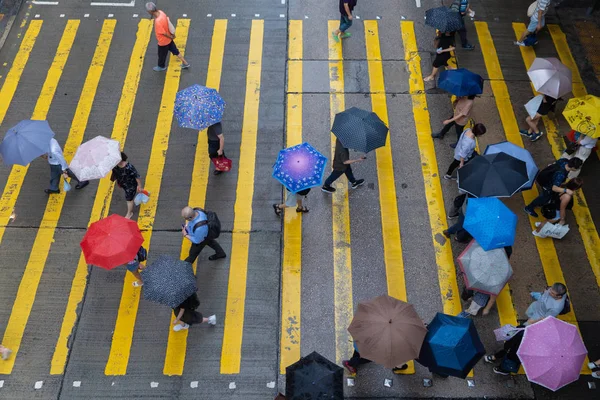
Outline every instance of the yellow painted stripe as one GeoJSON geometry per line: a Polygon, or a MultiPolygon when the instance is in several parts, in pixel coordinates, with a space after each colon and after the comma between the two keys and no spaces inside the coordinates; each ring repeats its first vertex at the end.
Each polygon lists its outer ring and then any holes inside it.
{"type": "Polygon", "coordinates": [[[261,84],[261,73],[264,27],[264,20],[253,20],[250,35],[244,114],[242,128],[236,197],[234,209],[234,221],[227,301],[220,372],[224,374],[236,374],[240,372],[241,352],[243,333],[247,277],[248,255],[252,215],[252,205],[254,190],[255,163],[259,105],[261,84]]]}
{"type": "MultiPolygon", "coordinates": [[[[332,218],[333,250],[334,284],[334,311],[336,358],[336,363],[340,364],[343,359],[348,357],[353,352],[352,340],[347,330],[353,316],[352,273],[351,246],[350,224],[348,190],[348,182],[345,176],[341,176],[333,185],[337,190],[332,196],[332,218]]],[[[328,29],[329,68],[330,86],[330,121],[332,125],[336,114],[345,110],[343,55],[341,42],[335,42],[330,33],[336,29],[340,21],[328,20],[328,29]]],[[[331,159],[333,160],[336,138],[331,133],[331,159]]]]}
{"type": "MultiPolygon", "coordinates": [[[[150,192],[149,202],[141,205],[137,222],[144,238],[144,247],[149,250],[154,219],[156,211],[172,123],[175,98],[178,88],[181,71],[179,59],[171,55],[165,79],[160,108],[158,114],[147,172],[144,188],[150,192]]],[[[140,294],[140,289],[132,286],[134,279],[133,274],[126,274],[124,279],[122,295],[115,325],[109,357],[105,369],[105,375],[124,375],[127,371],[140,294]]],[[[188,35],[190,19],[179,19],[177,25],[177,34],[176,43],[182,55],[184,54],[188,35]]]]}
{"type": "MultiPolygon", "coordinates": [[[[138,23],[137,38],[131,54],[129,66],[124,83],[111,138],[120,142],[122,148],[126,139],[130,122],[146,51],[152,28],[152,20],[144,19],[138,23]]],[[[63,320],[51,363],[50,375],[63,374],[69,351],[68,342],[77,318],[77,308],[83,297],[87,283],[88,266],[82,253],[81,253],[73,280],[63,320]]],[[[88,226],[94,222],[106,217],[109,211],[114,184],[110,180],[108,176],[99,182],[88,226]]]]}
{"type": "MultiPolygon", "coordinates": [[[[301,347],[301,277],[302,255],[302,213],[285,210],[284,215],[283,248],[281,294],[282,298],[281,321],[280,373],[284,374],[287,366],[299,360],[301,347]]],[[[302,88],[303,26],[303,20],[290,20],[289,25],[288,50],[287,111],[286,146],[289,147],[302,143],[302,88]]]]}
{"type": "MultiPolygon", "coordinates": [[[[523,148],[523,144],[509,94],[500,66],[495,47],[487,23],[478,21],[475,24],[481,48],[497,107],[508,142],[509,141],[523,148]]],[[[548,285],[558,282],[566,283],[559,262],[553,240],[534,237],[548,285]]],[[[539,194],[535,185],[531,190],[522,192],[525,204],[529,204],[539,194]]],[[[574,312],[573,303],[571,312],[560,318],[579,327],[574,312]]],[[[535,229],[536,219],[530,216],[529,220],[531,229],[535,229]]],[[[590,373],[585,361],[582,373],[590,373]]]]}
{"type": "MultiPolygon", "coordinates": [[[[376,156],[383,243],[388,295],[407,302],[407,296],[400,229],[393,164],[393,158],[391,148],[390,135],[388,135],[386,146],[376,150],[376,156]]],[[[372,109],[388,127],[389,123],[383,71],[377,20],[364,20],[364,26],[370,85],[372,109]]],[[[402,371],[407,374],[414,374],[414,364],[411,360],[408,369],[402,371]]]]}
{"type": "MultiPolygon", "coordinates": [[[[209,173],[209,166],[207,144],[207,132],[204,130],[199,133],[197,142],[188,204],[194,207],[204,207],[209,173]]],[[[218,90],[220,86],[224,51],[227,28],[227,20],[217,19],[214,24],[211,48],[206,82],[206,86],[218,90]]],[[[184,368],[187,345],[188,330],[173,332],[171,323],[168,328],[169,332],[166,354],[163,369],[163,375],[182,375],[184,368]]],[[[191,242],[187,239],[183,239],[181,250],[181,259],[185,259],[189,252],[191,242]]],[[[196,274],[196,261],[192,266],[196,274]]],[[[170,322],[174,320],[173,314],[170,322]]]]}
{"type": "MultiPolygon", "coordinates": [[[[60,194],[49,196],[46,208],[31,251],[16,297],[2,343],[12,349],[16,356],[20,347],[22,338],[34,303],[37,290],[54,237],[55,230],[64,204],[66,193],[62,190],[60,194]]],[[[64,150],[65,159],[70,160],[82,141],[97,88],[108,52],[117,20],[105,20],[93,58],[82,91],[64,150]]],[[[0,364],[0,374],[7,374],[11,373],[16,357],[14,356],[0,364]]],[[[73,38],[76,31],[74,29],[73,38]]]]}

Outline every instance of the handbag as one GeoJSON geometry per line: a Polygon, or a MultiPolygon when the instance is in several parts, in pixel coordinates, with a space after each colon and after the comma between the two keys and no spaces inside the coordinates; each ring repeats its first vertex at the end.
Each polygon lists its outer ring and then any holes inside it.
{"type": "Polygon", "coordinates": [[[501,370],[512,373],[517,373],[520,367],[519,363],[513,360],[506,357],[504,357],[501,363],[500,368],[501,370]]]}
{"type": "Polygon", "coordinates": [[[211,158],[211,160],[214,165],[216,170],[218,171],[227,172],[231,170],[232,166],[232,160],[229,159],[223,155],[217,157],[211,158]]]}
{"type": "Polygon", "coordinates": [[[537,0],[533,2],[532,2],[528,8],[527,12],[527,16],[531,18],[533,15],[537,7],[538,3],[538,1],[537,0]]]}
{"type": "Polygon", "coordinates": [[[526,328],[518,328],[510,324],[506,324],[506,325],[494,330],[494,333],[497,341],[506,341],[510,339],[514,336],[520,331],[524,330],[526,328]]]}
{"type": "Polygon", "coordinates": [[[66,192],[70,191],[71,190],[71,186],[69,182],[66,181],[68,180],[63,180],[63,191],[66,192]]]}
{"type": "Polygon", "coordinates": [[[149,200],[149,192],[145,190],[140,191],[142,192],[137,193],[135,197],[134,198],[134,203],[137,207],[138,206],[141,204],[146,204],[149,200]]]}
{"type": "Polygon", "coordinates": [[[563,225],[550,223],[546,223],[539,232],[540,237],[549,237],[557,239],[561,239],[570,231],[569,225],[563,225]]]}

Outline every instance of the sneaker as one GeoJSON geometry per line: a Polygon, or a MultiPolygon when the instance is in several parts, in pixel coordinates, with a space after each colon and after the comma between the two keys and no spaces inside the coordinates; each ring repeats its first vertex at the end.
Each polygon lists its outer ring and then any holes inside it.
{"type": "Polygon", "coordinates": [[[342,362],[343,366],[347,369],[350,374],[356,374],[357,372],[356,368],[352,367],[349,363],[349,360],[343,360],[342,362]]]}
{"type": "Polygon", "coordinates": [[[453,214],[453,215],[450,214],[446,217],[449,219],[454,219],[458,218],[459,214],[458,213],[457,214],[453,214]]]}
{"type": "Polygon", "coordinates": [[[153,67],[153,70],[157,72],[161,72],[167,70],[167,67],[162,67],[162,68],[158,66],[154,66],[156,67],[153,67]]]}
{"type": "Polygon", "coordinates": [[[442,232],[445,237],[449,239],[451,238],[451,235],[448,230],[445,230],[442,232]]]}
{"type": "Polygon", "coordinates": [[[533,230],[532,233],[534,236],[542,238],[546,238],[546,236],[542,235],[538,232],[535,230],[533,230]]]}
{"type": "Polygon", "coordinates": [[[404,370],[408,369],[408,365],[406,364],[401,365],[403,366],[398,367],[394,367],[392,370],[393,373],[396,374],[401,374],[404,370]]]}
{"type": "Polygon", "coordinates": [[[507,376],[511,373],[507,372],[506,372],[502,370],[498,367],[494,367],[493,370],[494,373],[502,375],[507,376]]]}
{"type": "Polygon", "coordinates": [[[525,47],[525,44],[521,41],[515,41],[514,44],[518,46],[525,47]]]}
{"type": "Polygon", "coordinates": [[[210,258],[207,258],[211,261],[217,260],[222,258],[226,258],[226,254],[224,253],[222,254],[214,254],[208,257],[210,258]]]}
{"type": "Polygon", "coordinates": [[[535,227],[539,227],[541,224],[541,222],[535,222],[534,226],[535,224],[535,227]]]}
{"type": "Polygon", "coordinates": [[[335,41],[335,42],[339,43],[340,40],[338,35],[334,32],[336,31],[332,31],[332,37],[335,41]]]}
{"type": "Polygon", "coordinates": [[[488,363],[493,363],[497,360],[496,359],[493,355],[485,355],[484,357],[484,361],[488,363]]]}
{"type": "Polygon", "coordinates": [[[75,188],[77,189],[81,189],[87,186],[88,184],[89,186],[89,181],[85,181],[83,182],[79,182],[81,183],[77,184],[75,188]]]}
{"type": "Polygon", "coordinates": [[[437,133],[432,133],[431,136],[432,138],[437,139],[443,139],[444,135],[443,135],[439,132],[435,132],[437,133]]]}
{"type": "Polygon", "coordinates": [[[214,326],[216,325],[216,315],[212,315],[208,317],[208,324],[214,326]]]}
{"type": "Polygon", "coordinates": [[[600,371],[594,371],[596,372],[592,372],[591,376],[594,378],[599,379],[600,379],[600,371]]]}
{"type": "Polygon", "coordinates": [[[464,49],[467,50],[474,50],[475,46],[469,43],[461,47],[464,49]]]}
{"type": "Polygon", "coordinates": [[[342,39],[350,38],[351,37],[351,33],[345,32],[347,33],[344,33],[341,35],[342,39]]]}
{"type": "Polygon", "coordinates": [[[529,130],[519,130],[519,133],[523,136],[530,137],[533,135],[527,131],[529,130]]]}
{"type": "Polygon", "coordinates": [[[10,356],[12,354],[12,350],[8,349],[9,348],[4,348],[4,350],[2,350],[1,355],[2,360],[7,360],[10,356]]]}
{"type": "Polygon", "coordinates": [[[451,175],[446,174],[442,177],[446,180],[451,180],[453,179],[451,175]]]}
{"type": "Polygon", "coordinates": [[[531,216],[537,218],[538,216],[538,215],[534,210],[527,208],[529,207],[524,207],[524,211],[531,216]]]}
{"type": "Polygon", "coordinates": [[[178,324],[173,327],[173,331],[180,332],[178,331],[185,330],[189,329],[190,325],[185,323],[183,325],[179,324],[178,324]]]}
{"type": "Polygon", "coordinates": [[[530,138],[530,139],[532,142],[536,141],[543,136],[544,132],[540,132],[536,134],[533,134],[530,138]]]}
{"type": "Polygon", "coordinates": [[[354,189],[355,189],[363,185],[365,181],[364,179],[359,179],[352,183],[351,188],[354,189]]]}
{"type": "Polygon", "coordinates": [[[46,189],[43,191],[47,194],[59,194],[60,192],[60,190],[56,190],[46,189]]]}
{"type": "Polygon", "coordinates": [[[213,173],[213,175],[219,175],[223,173],[223,171],[218,170],[214,170],[213,173]]]}
{"type": "Polygon", "coordinates": [[[598,365],[594,362],[589,362],[588,365],[587,365],[590,370],[592,370],[600,368],[600,365],[598,365]]]}
{"type": "Polygon", "coordinates": [[[180,65],[181,69],[188,69],[191,65],[189,63],[185,64],[181,63],[183,64],[180,65]]]}
{"type": "Polygon", "coordinates": [[[451,144],[448,146],[454,149],[456,148],[457,144],[458,143],[454,143],[452,144],[451,144]]]}
{"type": "Polygon", "coordinates": [[[324,186],[326,185],[322,186],[321,190],[324,192],[332,194],[333,193],[337,190],[336,189],[330,186],[324,186]]]}

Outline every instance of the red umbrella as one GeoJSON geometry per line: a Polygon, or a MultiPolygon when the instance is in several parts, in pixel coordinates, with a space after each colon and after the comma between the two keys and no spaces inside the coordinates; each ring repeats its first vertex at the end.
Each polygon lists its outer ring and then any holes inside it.
{"type": "Polygon", "coordinates": [[[140,247],[144,240],[136,222],[125,218],[121,216],[113,214],[90,225],[89,229],[80,244],[82,249],[87,263],[101,267],[109,270],[126,263],[134,259],[140,247]]]}

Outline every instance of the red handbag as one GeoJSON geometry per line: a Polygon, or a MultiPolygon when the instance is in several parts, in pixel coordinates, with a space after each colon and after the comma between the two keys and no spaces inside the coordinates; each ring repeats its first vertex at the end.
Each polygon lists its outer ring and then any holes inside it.
{"type": "Polygon", "coordinates": [[[211,160],[214,165],[216,170],[219,171],[226,172],[230,171],[230,170],[232,166],[232,160],[223,155],[211,159],[211,160]]]}

